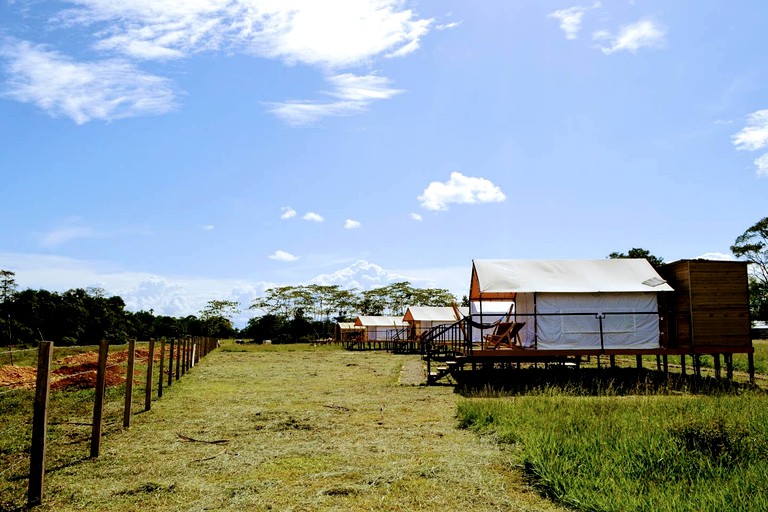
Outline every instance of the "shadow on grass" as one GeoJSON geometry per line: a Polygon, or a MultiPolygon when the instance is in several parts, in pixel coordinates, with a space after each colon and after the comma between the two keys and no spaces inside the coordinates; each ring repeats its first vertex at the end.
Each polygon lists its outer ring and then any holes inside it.
{"type": "Polygon", "coordinates": [[[456,372],[453,377],[456,381],[455,392],[466,397],[482,397],[528,395],[617,396],[632,395],[672,395],[685,393],[704,395],[739,394],[747,390],[763,394],[767,392],[756,386],[731,380],[706,377],[683,376],[675,373],[667,374],[657,371],[620,368],[612,369],[579,369],[564,367],[551,367],[546,369],[536,368],[481,370],[456,372]]]}

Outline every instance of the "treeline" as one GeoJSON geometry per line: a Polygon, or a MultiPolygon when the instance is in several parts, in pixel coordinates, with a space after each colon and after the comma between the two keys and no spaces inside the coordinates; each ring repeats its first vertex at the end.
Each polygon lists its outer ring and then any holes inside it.
{"type": "Polygon", "coordinates": [[[29,289],[18,292],[14,272],[0,269],[0,346],[33,344],[42,339],[61,345],[93,345],[106,338],[113,344],[125,343],[129,338],[145,340],[153,337],[208,336],[221,338],[242,337],[259,341],[270,339],[277,343],[308,341],[330,336],[336,321],[353,320],[357,315],[402,314],[408,305],[449,305],[457,299],[446,290],[413,288],[406,281],[367,291],[343,290],[338,286],[311,285],[278,287],[266,290],[264,296],[253,301],[249,308],[256,314],[241,331],[233,327],[232,318],[240,314],[239,304],[233,301],[212,300],[196,315],[181,317],[155,315],[153,310],[134,312],[125,310],[125,301],[120,296],[109,296],[100,288],[73,289],[62,293],[29,289]]]}
{"type": "Polygon", "coordinates": [[[144,311],[134,312],[126,311],[123,299],[118,296],[107,297],[98,290],[86,289],[73,289],[62,293],[28,289],[13,294],[9,300],[3,301],[0,305],[0,345],[30,345],[44,339],[59,345],[93,345],[105,338],[115,345],[125,343],[130,338],[145,340],[150,338],[191,336],[233,337],[238,333],[229,319],[192,316],[180,317],[163,316],[144,311]]]}

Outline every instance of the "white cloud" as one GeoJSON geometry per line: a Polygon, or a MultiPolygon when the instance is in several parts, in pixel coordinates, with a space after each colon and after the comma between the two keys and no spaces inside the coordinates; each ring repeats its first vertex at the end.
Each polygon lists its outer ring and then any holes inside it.
{"type": "Polygon", "coordinates": [[[338,285],[343,288],[348,289],[355,289],[365,290],[382,286],[395,282],[408,279],[404,275],[391,272],[376,264],[363,260],[358,260],[349,266],[327,274],[321,274],[310,280],[313,283],[323,285],[338,285]]]}
{"type": "Polygon", "coordinates": [[[766,153],[756,159],[754,163],[756,167],[756,171],[758,176],[763,176],[768,177],[768,153],[766,153]]]}
{"type": "Polygon", "coordinates": [[[314,212],[307,212],[301,219],[313,222],[323,222],[324,218],[320,215],[314,212]]]}
{"type": "Polygon", "coordinates": [[[293,208],[289,207],[282,207],[281,210],[282,212],[280,218],[283,219],[289,219],[294,217],[298,214],[297,213],[293,208]]]}
{"type": "Polygon", "coordinates": [[[16,41],[0,47],[0,55],[8,60],[6,67],[8,77],[3,95],[21,102],[34,104],[54,117],[65,115],[80,125],[96,119],[109,121],[124,118],[165,113],[175,108],[175,96],[169,81],[163,78],[141,72],[132,64],[116,59],[87,62],[77,62],[62,54],[25,41],[16,41]]]}
{"type": "Polygon", "coordinates": [[[403,9],[401,0],[265,0],[257,2],[246,0],[164,0],[74,0],[78,7],[64,12],[59,18],[66,24],[97,25],[97,48],[121,52],[134,58],[151,59],[177,58],[198,52],[216,50],[239,51],[282,60],[290,64],[299,63],[329,68],[358,65],[380,55],[404,55],[417,48],[422,37],[427,34],[433,19],[419,19],[411,10],[403,9]]]}
{"type": "Polygon", "coordinates": [[[291,262],[300,259],[292,254],[282,250],[278,250],[267,258],[280,261],[291,262]]]}
{"type": "Polygon", "coordinates": [[[61,222],[55,227],[47,232],[42,234],[40,238],[40,244],[45,247],[52,248],[66,243],[76,239],[87,238],[93,237],[95,233],[91,227],[82,224],[81,219],[77,217],[70,217],[61,222]]]}
{"type": "Polygon", "coordinates": [[[557,19],[560,23],[560,27],[565,34],[567,39],[571,40],[576,39],[581,27],[582,21],[586,8],[581,6],[574,6],[566,9],[557,10],[549,14],[548,17],[557,19]]]}
{"type": "MultiPolygon", "coordinates": [[[[433,24],[433,20],[422,18],[404,5],[402,0],[208,0],[69,0],[75,7],[58,12],[51,20],[51,26],[67,30],[89,29],[97,51],[134,60],[161,60],[178,59],[204,52],[243,54],[318,67],[331,76],[328,80],[335,88],[330,94],[335,101],[289,101],[270,104],[269,110],[290,124],[304,124],[329,116],[343,116],[361,113],[373,100],[390,98],[401,91],[387,87],[388,80],[374,75],[332,75],[337,69],[370,65],[375,59],[405,56],[417,50],[433,24]]],[[[128,61],[113,59],[90,62],[79,62],[55,52],[22,43],[2,52],[11,63],[9,96],[19,101],[37,104],[53,115],[67,115],[80,124],[93,119],[111,120],[141,115],[165,113],[175,107],[175,97],[169,80],[141,72],[128,61]]]]}
{"type": "Polygon", "coordinates": [[[363,75],[341,74],[326,78],[328,82],[333,86],[333,90],[323,93],[337,99],[333,101],[327,102],[300,100],[268,103],[269,111],[290,125],[296,126],[309,124],[326,117],[346,116],[358,114],[367,110],[370,103],[377,100],[388,99],[404,91],[389,87],[390,80],[375,74],[363,75]]]}
{"type": "Polygon", "coordinates": [[[747,126],[732,136],[733,143],[737,150],[743,150],[752,151],[764,148],[768,145],[768,109],[756,111],[750,114],[747,119],[747,126]]]}
{"type": "Polygon", "coordinates": [[[435,29],[440,31],[445,30],[456,28],[462,24],[463,20],[462,21],[446,23],[444,24],[440,24],[435,27],[435,29]]]}
{"type": "MultiPolygon", "coordinates": [[[[754,111],[747,118],[747,123],[745,127],[732,136],[732,142],[736,149],[742,151],[755,151],[768,147],[768,109],[754,111]]],[[[757,176],[768,176],[768,153],[760,156],[754,160],[757,176]]]]}
{"type": "Polygon", "coordinates": [[[622,51],[637,52],[640,48],[649,47],[656,48],[663,47],[666,42],[666,29],[657,23],[651,20],[641,20],[634,23],[621,27],[619,33],[615,35],[605,30],[598,31],[593,34],[593,40],[598,41],[607,41],[609,46],[599,46],[603,53],[607,55],[622,51]]]}
{"type": "Polygon", "coordinates": [[[447,182],[431,182],[421,195],[417,198],[423,208],[430,210],[448,210],[448,205],[452,203],[463,204],[470,204],[494,202],[503,202],[506,198],[500,188],[485,178],[468,177],[458,172],[453,172],[447,182]]]}
{"type": "Polygon", "coordinates": [[[201,228],[202,229],[205,231],[211,231],[215,229],[215,226],[211,224],[206,224],[208,225],[202,225],[201,228]]]}
{"type": "Polygon", "coordinates": [[[351,219],[346,219],[345,221],[344,228],[347,229],[356,229],[361,227],[361,223],[359,221],[351,219]]]}
{"type": "Polygon", "coordinates": [[[423,221],[423,218],[420,214],[416,213],[410,213],[409,216],[412,219],[419,222],[423,221]]]}
{"type": "Polygon", "coordinates": [[[722,261],[734,261],[735,259],[732,254],[728,254],[715,252],[709,252],[696,257],[695,259],[717,260],[722,261]]]}

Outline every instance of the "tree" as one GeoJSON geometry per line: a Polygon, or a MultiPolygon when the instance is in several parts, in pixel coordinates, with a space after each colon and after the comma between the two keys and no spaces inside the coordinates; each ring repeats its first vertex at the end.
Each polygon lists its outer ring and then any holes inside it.
{"type": "Polygon", "coordinates": [[[608,258],[613,259],[646,259],[655,269],[664,263],[663,258],[652,255],[648,250],[640,248],[632,248],[626,253],[614,252],[608,255],[608,258]]]}
{"type": "Polygon", "coordinates": [[[743,258],[751,263],[752,274],[756,280],[768,286],[768,217],[765,217],[749,228],[741,235],[737,239],[730,249],[737,258],[743,258]]]}
{"type": "Polygon", "coordinates": [[[13,329],[11,324],[12,320],[12,316],[10,312],[10,303],[16,291],[15,273],[7,270],[0,270],[0,328],[3,333],[7,333],[7,342],[9,345],[13,343],[13,329]]]}
{"type": "Polygon", "coordinates": [[[738,237],[730,249],[737,258],[742,258],[750,263],[749,285],[750,299],[750,312],[753,319],[768,320],[768,217],[764,217],[738,237]]]}
{"type": "Polygon", "coordinates": [[[231,317],[240,313],[238,301],[220,300],[212,300],[207,303],[205,308],[200,312],[201,320],[208,335],[216,337],[228,337],[236,332],[232,324],[231,317]]]}
{"type": "Polygon", "coordinates": [[[13,296],[16,291],[17,286],[14,272],[6,270],[0,270],[0,303],[4,303],[12,299],[13,296]]]}

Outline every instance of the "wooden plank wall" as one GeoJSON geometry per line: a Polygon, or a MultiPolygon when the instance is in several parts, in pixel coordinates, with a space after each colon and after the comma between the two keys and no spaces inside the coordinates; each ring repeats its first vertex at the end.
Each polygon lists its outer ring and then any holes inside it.
{"type": "MultiPolygon", "coordinates": [[[[751,347],[749,313],[749,303],[747,279],[747,264],[742,262],[703,260],[683,260],[661,266],[659,272],[675,290],[673,297],[667,304],[674,304],[675,314],[671,315],[670,333],[674,333],[678,347],[686,347],[692,344],[698,349],[709,347],[751,347]]],[[[674,341],[670,339],[670,345],[674,346],[674,341]]]]}

